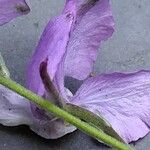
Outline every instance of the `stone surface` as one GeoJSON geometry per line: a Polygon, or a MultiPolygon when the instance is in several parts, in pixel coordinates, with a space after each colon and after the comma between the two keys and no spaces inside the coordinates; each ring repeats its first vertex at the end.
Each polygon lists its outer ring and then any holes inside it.
{"type": "MultiPolygon", "coordinates": [[[[113,10],[116,24],[116,31],[112,38],[108,41],[102,44],[100,53],[94,69],[96,73],[122,71],[120,72],[134,71],[142,69],[150,69],[150,41],[149,43],[150,35],[150,0],[127,0],[123,1],[119,0],[111,0],[113,10]]],[[[29,0],[27,1],[30,6],[32,11],[29,15],[19,18],[0,28],[0,50],[12,75],[12,78],[17,81],[23,85],[25,85],[25,67],[35,48],[42,31],[44,27],[50,18],[55,15],[59,14],[64,3],[64,0],[29,0]]],[[[97,142],[79,131],[77,131],[62,138],[57,140],[46,140],[38,136],[28,129],[28,127],[21,126],[12,128],[0,126],[0,149],[3,150],[48,150],[77,150],[108,150],[111,149],[97,142]]],[[[133,144],[137,150],[149,150],[150,144],[150,135],[141,140],[133,144]]],[[[67,86],[70,86],[74,91],[79,84],[75,81],[71,84],[68,79],[67,86]]]]}

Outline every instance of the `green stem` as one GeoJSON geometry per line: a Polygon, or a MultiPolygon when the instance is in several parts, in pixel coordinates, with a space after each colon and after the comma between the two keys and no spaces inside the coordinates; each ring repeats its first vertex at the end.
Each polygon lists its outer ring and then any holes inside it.
{"type": "Polygon", "coordinates": [[[40,107],[43,109],[52,113],[57,117],[63,119],[69,123],[75,126],[82,131],[96,139],[97,139],[104,142],[105,143],[112,146],[112,147],[117,149],[120,150],[131,150],[131,147],[118,141],[110,136],[104,133],[85,122],[80,120],[80,119],[70,114],[64,110],[56,106],[52,103],[38,96],[30,91],[26,89],[22,86],[9,79],[8,79],[1,77],[0,78],[0,84],[1,84],[15,92],[31,101],[35,103],[40,107]]]}

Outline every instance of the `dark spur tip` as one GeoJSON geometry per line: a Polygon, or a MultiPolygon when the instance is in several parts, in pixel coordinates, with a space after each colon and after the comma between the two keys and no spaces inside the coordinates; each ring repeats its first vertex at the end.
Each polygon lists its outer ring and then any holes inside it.
{"type": "Polygon", "coordinates": [[[30,7],[26,4],[20,4],[15,6],[18,13],[24,14],[28,14],[30,11],[30,7]]]}

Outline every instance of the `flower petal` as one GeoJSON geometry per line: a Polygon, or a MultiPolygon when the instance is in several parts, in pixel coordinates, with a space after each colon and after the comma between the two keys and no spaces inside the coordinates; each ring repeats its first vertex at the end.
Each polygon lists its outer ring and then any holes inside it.
{"type": "Polygon", "coordinates": [[[76,127],[73,126],[64,122],[64,121],[60,119],[55,119],[55,118],[52,120],[47,121],[49,120],[47,120],[43,121],[45,120],[40,121],[42,120],[37,120],[33,123],[35,124],[30,125],[30,127],[34,132],[43,137],[47,139],[56,139],[61,137],[69,133],[71,133],[76,130],[76,127]]]}
{"type": "Polygon", "coordinates": [[[49,114],[49,116],[44,114],[42,119],[36,119],[32,114],[30,107],[30,103],[24,98],[8,89],[1,85],[0,86],[0,124],[2,124],[6,126],[10,126],[27,125],[35,132],[39,135],[45,138],[50,139],[55,139],[63,136],[68,133],[72,132],[77,129],[73,126],[65,123],[63,120],[55,118],[54,116],[49,114]]]}
{"type": "Polygon", "coordinates": [[[136,73],[126,74],[117,73],[100,75],[99,76],[90,78],[86,80],[77,92],[74,97],[70,102],[73,104],[80,106],[89,110],[98,115],[99,114],[103,116],[112,126],[117,133],[127,142],[135,141],[149,133],[150,129],[150,91],[149,93],[150,87],[150,71],[141,71],[136,73]]]}
{"type": "Polygon", "coordinates": [[[30,107],[29,102],[28,102],[22,97],[1,85],[0,86],[0,123],[7,126],[15,126],[23,124],[30,124],[30,123],[32,119],[32,114],[30,110],[30,107]]]}
{"type": "Polygon", "coordinates": [[[12,20],[12,19],[22,15],[24,15],[28,13],[29,13],[30,9],[26,2],[24,1],[26,0],[0,0],[0,25],[2,25],[12,20]]]}
{"type": "Polygon", "coordinates": [[[44,31],[42,35],[38,45],[34,54],[29,65],[27,72],[27,80],[28,88],[34,92],[42,96],[43,96],[45,90],[41,79],[40,76],[39,70],[41,62],[46,60],[47,58],[48,60],[48,73],[51,79],[52,80],[53,80],[57,71],[58,67],[61,62],[64,55],[66,51],[66,46],[69,39],[69,37],[71,26],[73,21],[73,17],[71,12],[66,12],[68,13],[64,13],[58,17],[55,18],[49,22],[44,31]]]}
{"type": "Polygon", "coordinates": [[[81,80],[85,79],[90,74],[92,70],[93,64],[96,59],[98,51],[98,48],[101,42],[108,39],[112,34],[114,31],[114,23],[111,10],[109,3],[109,0],[78,0],[77,2],[76,0],[77,10],[77,15],[76,20],[69,42],[67,50],[68,50],[67,55],[65,62],[65,71],[66,75],[81,80]]]}
{"type": "MultiPolygon", "coordinates": [[[[63,60],[64,56],[66,52],[66,48],[69,38],[71,28],[74,17],[72,12],[71,10],[66,12],[65,11],[59,16],[51,20],[46,27],[42,35],[38,45],[34,54],[28,67],[27,74],[27,87],[32,91],[41,96],[45,96],[44,95],[46,91],[43,84],[41,79],[39,70],[40,68],[40,64],[47,59],[48,60],[47,67],[48,75],[49,75],[52,82],[53,83],[55,79],[54,79],[56,74],[57,74],[59,67],[63,60]]],[[[41,116],[42,111],[37,111],[36,112],[37,108],[35,105],[31,105],[32,110],[34,114],[37,118],[41,116]]],[[[61,76],[63,77],[57,79],[55,82],[57,82],[59,87],[59,83],[62,83],[61,87],[65,88],[64,87],[63,85],[64,80],[64,76],[61,76]]]]}

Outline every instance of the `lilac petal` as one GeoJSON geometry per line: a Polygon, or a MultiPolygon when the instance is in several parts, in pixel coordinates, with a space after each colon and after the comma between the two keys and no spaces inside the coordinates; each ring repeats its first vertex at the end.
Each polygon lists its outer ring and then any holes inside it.
{"type": "Polygon", "coordinates": [[[26,2],[24,1],[26,0],[0,0],[0,25],[2,25],[6,23],[19,16],[24,15],[28,13],[29,13],[30,9],[26,2]]]}
{"type": "Polygon", "coordinates": [[[80,80],[84,79],[91,73],[94,61],[95,61],[98,53],[98,49],[101,42],[108,39],[112,34],[114,31],[114,21],[112,15],[111,9],[109,4],[109,0],[95,0],[97,1],[89,0],[78,0],[76,1],[77,9],[77,13],[76,20],[69,42],[67,50],[68,50],[66,59],[65,64],[65,72],[67,76],[70,76],[80,80]]]}
{"type": "Polygon", "coordinates": [[[30,108],[30,106],[28,102],[22,97],[1,85],[0,86],[0,123],[7,126],[16,126],[22,124],[30,124],[32,116],[32,114],[29,108],[30,108]]]}
{"type": "Polygon", "coordinates": [[[140,71],[140,72],[128,74],[115,73],[111,74],[105,74],[94,77],[87,79],[79,89],[71,101],[71,103],[87,109],[98,115],[102,115],[112,126],[117,133],[127,142],[135,141],[149,133],[150,129],[150,91],[149,93],[150,87],[150,71],[140,71]]]}
{"type": "MultiPolygon", "coordinates": [[[[58,78],[57,77],[64,72],[62,71],[64,70],[60,70],[60,65],[62,64],[64,56],[66,52],[66,49],[69,38],[71,28],[74,18],[74,14],[73,10],[68,10],[68,5],[66,5],[67,13],[64,9],[64,12],[59,16],[51,20],[46,27],[42,35],[38,45],[30,63],[28,67],[27,74],[27,87],[31,90],[37,94],[41,96],[44,96],[46,91],[42,82],[39,71],[40,65],[41,63],[47,59],[48,59],[48,63],[47,67],[48,73],[52,82],[57,86],[62,88],[63,91],[64,89],[64,76],[61,76],[61,78],[58,78]],[[57,79],[54,79],[56,75],[57,79]]],[[[31,105],[31,108],[35,116],[38,118],[43,114],[35,105],[31,105]]],[[[63,69],[62,66],[61,69],[63,69]]]]}
{"type": "MultiPolygon", "coordinates": [[[[60,63],[61,63],[63,55],[65,54],[67,42],[68,42],[70,30],[72,22],[72,18],[68,18],[68,14],[62,14],[62,15],[50,21],[47,26],[43,33],[36,50],[29,65],[27,72],[27,87],[32,91],[41,96],[44,96],[46,91],[42,82],[39,71],[40,67],[40,64],[46,59],[48,59],[48,73],[50,77],[51,81],[53,81],[58,68],[60,63]]],[[[31,108],[35,117],[39,118],[39,117],[43,115],[42,111],[39,110],[35,105],[31,104],[31,108]]],[[[59,81],[61,79],[58,79],[58,83],[59,81]]]]}
{"type": "Polygon", "coordinates": [[[30,125],[30,127],[34,132],[43,137],[47,139],[56,139],[61,137],[69,133],[71,133],[76,130],[76,127],[73,126],[64,122],[64,121],[60,119],[55,119],[55,118],[51,120],[37,120],[33,123],[35,124],[30,125]]]}
{"type": "Polygon", "coordinates": [[[0,124],[2,124],[6,126],[10,126],[27,125],[36,133],[41,136],[47,139],[55,139],[63,136],[68,133],[72,132],[77,129],[73,126],[65,123],[63,120],[55,118],[55,117],[50,114],[48,115],[43,116],[43,118],[41,119],[37,119],[33,116],[31,111],[30,108],[30,103],[24,98],[8,89],[1,85],[0,86],[0,124]]]}
{"type": "Polygon", "coordinates": [[[39,69],[41,62],[47,59],[49,60],[48,67],[48,73],[51,79],[52,80],[53,80],[57,71],[58,67],[62,60],[64,53],[65,55],[66,50],[66,46],[69,39],[70,29],[73,21],[73,17],[71,12],[67,12],[55,18],[49,22],[44,31],[42,35],[38,45],[30,63],[27,72],[27,84],[29,89],[38,94],[42,96],[43,96],[45,90],[44,89],[41,78],[40,79],[39,69]]]}
{"type": "Polygon", "coordinates": [[[59,95],[64,99],[62,100],[66,103],[67,102],[69,102],[70,97],[74,96],[73,95],[69,89],[65,88],[64,81],[65,74],[64,67],[65,60],[66,56],[66,53],[62,59],[62,62],[59,64],[58,69],[55,76],[54,80],[54,84],[57,89],[58,92],[59,90],[59,95]]]}

